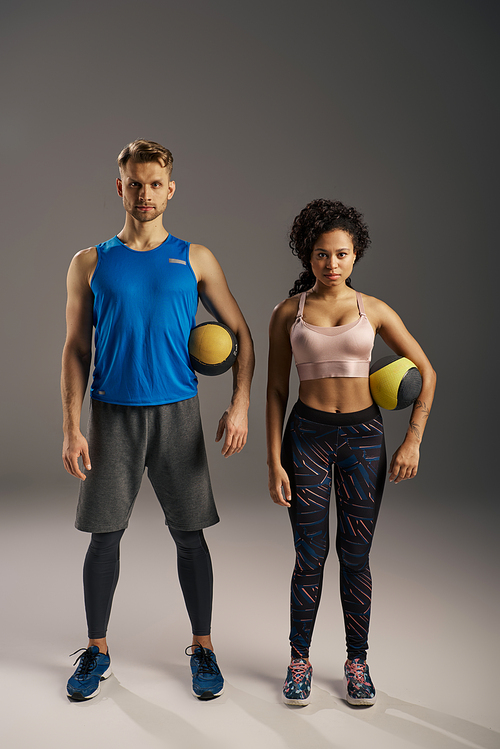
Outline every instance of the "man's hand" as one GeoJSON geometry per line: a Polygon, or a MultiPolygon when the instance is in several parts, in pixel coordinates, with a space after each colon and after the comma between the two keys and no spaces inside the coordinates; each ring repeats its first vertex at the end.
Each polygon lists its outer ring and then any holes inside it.
{"type": "Polygon", "coordinates": [[[84,481],[86,477],[79,468],[78,459],[81,455],[84,466],[86,470],[91,470],[91,465],[88,445],[87,441],[80,431],[70,435],[65,435],[63,446],[63,451],[62,455],[64,466],[68,473],[84,481]]]}
{"type": "Polygon", "coordinates": [[[246,443],[248,431],[248,427],[247,408],[231,405],[220,418],[216,434],[215,441],[219,442],[225,433],[225,440],[221,452],[224,457],[229,457],[241,451],[246,443]]]}

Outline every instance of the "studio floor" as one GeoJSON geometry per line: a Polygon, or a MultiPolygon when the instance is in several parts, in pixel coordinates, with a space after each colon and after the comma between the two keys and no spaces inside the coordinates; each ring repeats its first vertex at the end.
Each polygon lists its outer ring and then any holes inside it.
{"type": "Polygon", "coordinates": [[[222,523],[206,532],[215,570],[214,645],[226,682],[225,694],[211,702],[198,702],[190,692],[189,662],[183,651],[190,642],[190,631],[176,575],[173,545],[150,489],[144,485],[122,545],[122,567],[108,634],[113,671],[96,698],[82,704],[68,701],[64,688],[74,660],[69,654],[86,644],[80,568],[89,537],[73,529],[74,497],[64,493],[12,492],[5,497],[0,539],[2,563],[1,703],[0,742],[5,749],[85,748],[89,747],[203,749],[328,749],[458,748],[499,749],[498,657],[486,649],[483,660],[478,659],[478,643],[496,643],[499,615],[496,573],[473,548],[464,554],[465,523],[444,544],[440,532],[446,520],[435,514],[431,531],[423,513],[413,515],[408,502],[388,498],[378,526],[372,560],[374,595],[369,660],[379,699],[373,708],[350,708],[344,700],[341,681],[344,649],[335,557],[330,556],[311,655],[314,671],[311,705],[303,708],[288,708],[281,703],[281,687],[288,659],[288,587],[293,557],[286,514],[263,497],[248,496],[218,502],[222,523]],[[410,521],[412,533],[402,538],[398,530],[410,521]]]}

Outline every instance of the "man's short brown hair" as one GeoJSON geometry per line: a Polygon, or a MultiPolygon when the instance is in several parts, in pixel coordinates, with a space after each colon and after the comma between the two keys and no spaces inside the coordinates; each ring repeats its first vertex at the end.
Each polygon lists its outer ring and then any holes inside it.
{"type": "Polygon", "coordinates": [[[158,161],[161,165],[167,169],[170,176],[173,166],[173,157],[171,152],[163,146],[153,141],[142,139],[137,139],[123,148],[117,159],[119,168],[121,171],[129,160],[140,163],[158,161]]]}

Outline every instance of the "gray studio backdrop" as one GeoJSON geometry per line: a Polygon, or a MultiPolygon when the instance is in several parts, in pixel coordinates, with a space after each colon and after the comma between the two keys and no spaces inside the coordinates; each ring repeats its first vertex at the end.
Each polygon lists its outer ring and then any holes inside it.
{"type": "MultiPolygon", "coordinates": [[[[213,478],[222,505],[242,493],[267,503],[263,416],[268,319],[274,306],[287,295],[300,267],[287,248],[287,231],[298,210],[315,197],[339,198],[363,211],[372,233],[373,247],[354,272],[355,287],[381,298],[396,309],[427,352],[439,375],[438,395],[425,438],[421,474],[413,484],[393,490],[429,509],[438,502],[471,530],[478,507],[483,518],[493,511],[492,418],[496,400],[493,388],[493,282],[497,248],[496,218],[498,99],[493,93],[498,76],[498,5],[484,0],[370,0],[292,2],[164,1],[21,2],[2,5],[1,39],[2,71],[1,205],[2,211],[2,447],[0,453],[3,487],[77,492],[76,482],[65,475],[60,460],[59,365],[64,336],[65,274],[74,252],[109,238],[122,228],[123,212],[114,187],[117,151],[136,136],[159,140],[172,150],[177,191],[165,218],[172,234],[207,245],[217,255],[254,334],[257,358],[249,443],[243,454],[225,462],[212,442],[216,424],[230,394],[230,375],[201,382],[204,421],[213,478]]],[[[403,435],[409,413],[386,415],[390,451],[403,435]]]]}

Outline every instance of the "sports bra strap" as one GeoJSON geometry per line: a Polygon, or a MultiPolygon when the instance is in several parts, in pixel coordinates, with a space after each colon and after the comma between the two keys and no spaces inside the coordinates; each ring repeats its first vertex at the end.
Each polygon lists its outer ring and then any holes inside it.
{"type": "MultiPolygon", "coordinates": [[[[307,292],[301,292],[300,296],[296,319],[303,319],[303,314],[304,308],[307,295],[307,292]]],[[[361,292],[356,291],[357,304],[360,315],[367,317],[366,316],[362,299],[362,295],[361,292]]]]}
{"type": "Polygon", "coordinates": [[[298,309],[296,319],[302,319],[305,304],[306,296],[306,292],[301,292],[300,297],[298,309]]]}
{"type": "Polygon", "coordinates": [[[362,295],[360,292],[356,291],[357,302],[358,308],[360,315],[366,316],[362,299],[362,295]]]}

